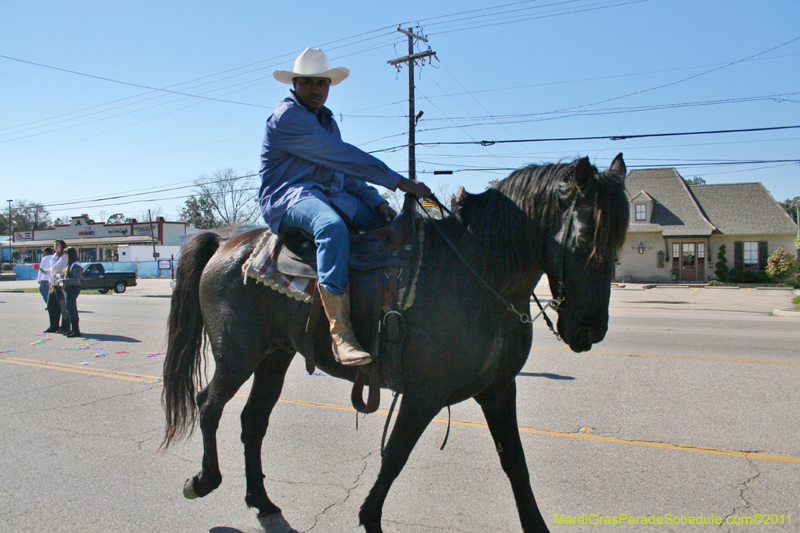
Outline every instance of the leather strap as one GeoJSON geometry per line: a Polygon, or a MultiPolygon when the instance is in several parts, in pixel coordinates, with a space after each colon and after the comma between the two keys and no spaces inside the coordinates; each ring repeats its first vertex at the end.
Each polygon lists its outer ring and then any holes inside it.
{"type": "Polygon", "coordinates": [[[319,288],[315,283],[315,289],[312,298],[311,305],[305,331],[303,356],[305,356],[306,371],[310,374],[314,373],[316,368],[315,363],[314,334],[316,330],[319,319],[322,306],[321,298],[319,294],[319,288]]]}

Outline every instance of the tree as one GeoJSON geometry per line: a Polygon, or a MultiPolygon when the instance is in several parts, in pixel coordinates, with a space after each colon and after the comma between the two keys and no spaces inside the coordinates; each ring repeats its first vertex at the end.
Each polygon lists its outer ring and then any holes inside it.
{"type": "Polygon", "coordinates": [[[797,224],[798,217],[797,204],[800,200],[800,196],[797,196],[792,199],[788,199],[779,203],[789,215],[796,224],[797,224]]]}
{"type": "MultiPolygon", "coordinates": [[[[402,209],[405,201],[405,193],[398,191],[386,191],[380,194],[388,202],[390,207],[399,213],[402,209]]],[[[454,195],[452,183],[443,182],[438,185],[436,195],[446,208],[451,209],[451,199],[454,195]]],[[[441,213],[438,207],[433,207],[431,202],[427,205],[423,204],[423,210],[434,218],[441,218],[441,213]]]]}
{"type": "Polygon", "coordinates": [[[727,278],[729,270],[727,266],[726,249],[725,245],[723,243],[720,247],[718,255],[717,254],[718,261],[715,265],[716,270],[714,276],[717,280],[721,281],[725,281],[727,278]]]}
{"type": "Polygon", "coordinates": [[[17,200],[12,203],[11,212],[11,220],[9,225],[9,214],[8,210],[2,210],[5,212],[0,212],[0,234],[5,235],[10,235],[12,227],[18,230],[25,230],[46,228],[52,225],[49,212],[45,209],[41,203],[31,202],[24,200],[17,200]]]}
{"type": "Polygon", "coordinates": [[[765,271],[772,278],[777,281],[782,280],[791,276],[796,272],[796,267],[795,262],[790,253],[786,250],[784,246],[779,246],[768,259],[765,271]]]}
{"type": "MultiPolygon", "coordinates": [[[[455,195],[453,191],[453,186],[449,183],[443,182],[438,184],[436,195],[437,199],[449,210],[451,206],[451,200],[455,195]]],[[[447,215],[446,212],[434,206],[434,202],[423,201],[423,209],[432,217],[437,219],[447,215]]]]}
{"type": "Polygon", "coordinates": [[[260,214],[259,210],[257,194],[258,189],[250,176],[238,176],[232,168],[217,170],[212,177],[203,174],[195,182],[195,194],[185,201],[185,206],[181,211],[181,215],[184,221],[193,223],[198,227],[210,228],[233,227],[255,222],[260,214]]]}
{"type": "Polygon", "coordinates": [[[196,227],[202,229],[209,229],[217,227],[220,224],[214,215],[213,208],[208,199],[202,196],[198,197],[192,196],[186,200],[184,208],[180,210],[181,219],[188,224],[192,224],[196,227]]]}
{"type": "Polygon", "coordinates": [[[706,180],[701,177],[697,176],[695,176],[691,178],[684,178],[684,182],[685,181],[687,185],[704,185],[707,183],[706,180]]]}
{"type": "Polygon", "coordinates": [[[387,190],[380,194],[388,203],[390,207],[399,213],[402,209],[403,204],[405,198],[404,193],[398,190],[394,191],[387,190]]]}
{"type": "Polygon", "coordinates": [[[486,190],[490,189],[496,185],[502,180],[500,179],[492,179],[488,181],[486,186],[486,190]]]}
{"type": "Polygon", "coordinates": [[[107,218],[106,223],[107,225],[118,224],[122,224],[127,222],[125,215],[121,213],[115,213],[107,218]]]}

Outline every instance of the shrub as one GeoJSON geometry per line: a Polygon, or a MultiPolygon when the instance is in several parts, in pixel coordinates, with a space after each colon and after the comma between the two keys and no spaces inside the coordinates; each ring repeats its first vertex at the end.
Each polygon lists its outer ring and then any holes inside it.
{"type": "Polygon", "coordinates": [[[729,270],[727,266],[726,247],[723,243],[720,247],[718,255],[717,254],[718,261],[715,265],[716,270],[714,274],[715,278],[720,281],[724,281],[728,278],[728,274],[729,270]]]}
{"type": "Polygon", "coordinates": [[[10,271],[14,269],[14,265],[10,263],[3,263],[1,269],[3,271],[10,271]]]}
{"type": "Polygon", "coordinates": [[[765,272],[760,270],[751,270],[733,269],[729,271],[727,278],[730,282],[737,283],[769,283],[771,280],[770,276],[765,272]]]}
{"type": "Polygon", "coordinates": [[[781,280],[794,275],[796,271],[796,267],[795,262],[790,253],[786,250],[784,246],[781,246],[773,252],[773,254],[768,258],[766,272],[768,275],[776,280],[781,280]]]}

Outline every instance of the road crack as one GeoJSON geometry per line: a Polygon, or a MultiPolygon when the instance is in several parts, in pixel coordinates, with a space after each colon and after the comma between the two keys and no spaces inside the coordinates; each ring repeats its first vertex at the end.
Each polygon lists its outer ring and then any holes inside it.
{"type": "MultiPolygon", "coordinates": [[[[747,494],[750,484],[756,480],[761,474],[755,463],[752,459],[746,457],[746,459],[751,468],[755,473],[739,485],[739,496],[741,503],[733,508],[729,514],[723,517],[720,528],[731,525],[725,523],[729,517],[736,516],[741,511],[746,511],[751,508],[751,503],[748,498],[747,494]]],[[[725,533],[730,533],[731,531],[729,526],[725,533]]]]}
{"type": "Polygon", "coordinates": [[[344,497],[337,501],[333,502],[325,507],[315,516],[312,525],[306,530],[306,533],[313,531],[317,526],[320,520],[327,512],[335,507],[343,504],[347,502],[352,494],[360,485],[361,480],[366,472],[369,465],[369,461],[372,456],[380,453],[379,449],[371,452],[361,459],[363,463],[362,468],[350,486],[344,487],[345,493],[344,497]]]}

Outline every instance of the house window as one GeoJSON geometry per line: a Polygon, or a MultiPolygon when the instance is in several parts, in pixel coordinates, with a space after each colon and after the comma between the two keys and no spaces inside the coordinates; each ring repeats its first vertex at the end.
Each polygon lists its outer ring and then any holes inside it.
{"type": "Polygon", "coordinates": [[[705,243],[699,242],[701,243],[697,243],[697,257],[698,279],[704,279],[705,273],[705,243]]]}
{"type": "Polygon", "coordinates": [[[681,253],[680,248],[680,243],[673,243],[672,263],[671,272],[673,275],[677,276],[679,272],[680,266],[680,257],[681,253]]]}
{"type": "Polygon", "coordinates": [[[750,270],[757,270],[759,265],[759,242],[743,242],[743,258],[744,268],[750,270]]]}
{"type": "Polygon", "coordinates": [[[635,204],[635,221],[647,221],[647,209],[645,204],[635,204]]]}

